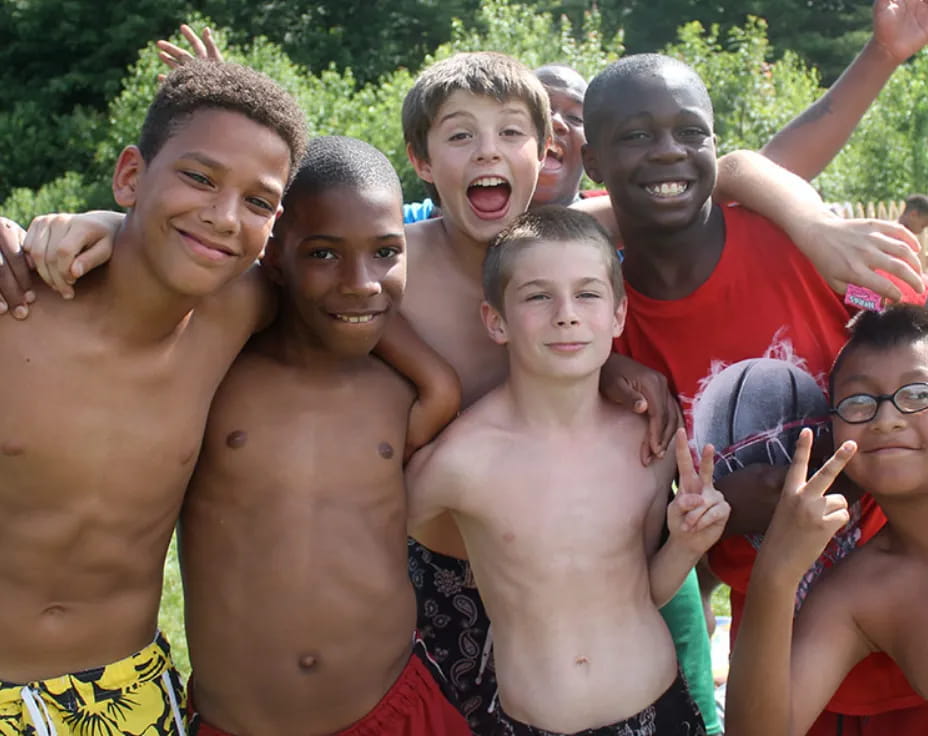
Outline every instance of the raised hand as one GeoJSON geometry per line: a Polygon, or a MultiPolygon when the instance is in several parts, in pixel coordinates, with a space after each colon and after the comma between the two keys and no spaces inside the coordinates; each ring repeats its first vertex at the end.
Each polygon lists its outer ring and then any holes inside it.
{"type": "Polygon", "coordinates": [[[698,473],[695,467],[688,446],[685,430],[680,428],[675,435],[675,449],[678,472],[678,491],[667,510],[667,522],[671,537],[698,556],[702,555],[720,538],[729,517],[730,507],[722,493],[713,486],[714,450],[713,445],[706,445],[702,451],[698,473]]]}
{"type": "Polygon", "coordinates": [[[856,444],[850,441],[843,443],[816,473],[806,481],[812,442],[812,431],[806,428],[801,431],[778,505],[764,541],[761,554],[766,557],[772,555],[770,562],[780,570],[800,578],[821,554],[833,536],[849,519],[848,505],[845,497],[839,494],[826,494],[829,488],[856,452],[856,444]]]}
{"type": "MultiPolygon", "coordinates": [[[[159,50],[159,57],[169,68],[174,69],[195,57],[219,62],[223,61],[223,57],[213,37],[212,32],[208,27],[203,29],[202,38],[187,24],[182,24],[179,31],[187,40],[193,50],[192,53],[166,40],[157,40],[156,45],[159,50]]],[[[159,81],[163,80],[165,75],[159,75],[159,81]]]]}
{"type": "Polygon", "coordinates": [[[876,0],[873,7],[873,40],[899,65],[928,44],[928,0],[876,0]]]}

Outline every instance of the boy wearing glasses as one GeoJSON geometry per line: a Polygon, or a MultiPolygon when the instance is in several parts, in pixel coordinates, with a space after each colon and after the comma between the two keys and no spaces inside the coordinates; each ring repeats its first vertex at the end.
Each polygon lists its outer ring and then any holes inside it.
{"type": "MultiPolygon", "coordinates": [[[[839,354],[831,374],[833,430],[838,450],[822,470],[805,483],[812,433],[804,430],[776,511],[755,563],[742,624],[733,657],[728,695],[727,734],[757,736],[805,733],[849,670],[870,653],[880,652],[896,661],[915,691],[928,696],[928,638],[923,634],[928,597],[928,357],[928,310],[905,304],[880,312],[863,312],[850,323],[851,338],[839,354]],[[871,493],[887,517],[887,525],[862,548],[835,567],[811,593],[793,624],[794,595],[804,573],[848,517],[846,500],[838,494],[824,495],[844,466],[848,477],[871,493]]],[[[870,733],[866,719],[849,734],[865,736],[870,733]]],[[[916,703],[899,702],[900,709],[916,703]]],[[[902,728],[887,732],[912,733],[902,728]]]]}

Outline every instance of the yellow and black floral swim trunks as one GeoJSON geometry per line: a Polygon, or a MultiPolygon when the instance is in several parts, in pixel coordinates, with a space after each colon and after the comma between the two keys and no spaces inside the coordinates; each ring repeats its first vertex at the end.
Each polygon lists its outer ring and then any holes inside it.
{"type": "Polygon", "coordinates": [[[181,736],[185,733],[182,715],[185,711],[184,694],[180,678],[172,663],[169,644],[160,632],[150,646],[122,660],[105,666],[40,681],[18,684],[0,681],[0,736],[181,736]]]}

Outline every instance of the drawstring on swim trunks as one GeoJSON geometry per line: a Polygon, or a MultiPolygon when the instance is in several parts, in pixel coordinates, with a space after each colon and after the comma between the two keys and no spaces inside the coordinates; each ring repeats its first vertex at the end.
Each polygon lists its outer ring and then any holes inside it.
{"type": "Polygon", "coordinates": [[[180,709],[171,680],[169,670],[164,670],[161,675],[166,689],[178,735],[182,736],[186,733],[183,722],[180,709]]]}
{"type": "Polygon", "coordinates": [[[481,657],[481,660],[477,675],[475,679],[475,684],[479,685],[482,681],[483,675],[488,665],[489,658],[492,652],[493,642],[492,623],[489,623],[487,629],[487,633],[481,657]]]}
{"type": "Polygon", "coordinates": [[[37,736],[57,736],[57,732],[53,723],[46,705],[44,701],[38,693],[34,689],[27,685],[22,688],[21,693],[22,699],[28,711],[31,720],[36,729],[37,736]]]}

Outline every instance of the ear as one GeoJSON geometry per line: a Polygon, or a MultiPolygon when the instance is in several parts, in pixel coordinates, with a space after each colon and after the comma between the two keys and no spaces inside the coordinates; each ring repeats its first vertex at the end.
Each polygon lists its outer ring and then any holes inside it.
{"type": "Polygon", "coordinates": [[[583,163],[586,173],[592,181],[598,184],[602,184],[603,180],[599,167],[595,151],[589,143],[584,143],[581,149],[581,154],[583,163]]]}
{"type": "Polygon", "coordinates": [[[419,158],[414,152],[411,144],[407,144],[406,149],[407,156],[413,167],[418,177],[423,180],[430,183],[434,183],[432,176],[430,163],[427,159],[419,158]]]}
{"type": "Polygon", "coordinates": [[[278,285],[283,285],[282,259],[283,255],[283,244],[280,239],[272,235],[268,240],[260,260],[263,272],[267,274],[271,281],[278,285]]]}
{"type": "Polygon", "coordinates": [[[626,296],[623,296],[617,303],[614,315],[613,330],[612,335],[614,339],[618,337],[623,333],[627,312],[627,307],[628,301],[626,296]]]}
{"type": "Polygon", "coordinates": [[[500,345],[506,345],[509,340],[505,321],[502,315],[492,306],[486,301],[481,302],[481,317],[491,339],[496,343],[500,345]]]}
{"type": "Polygon", "coordinates": [[[131,145],[123,149],[117,161],[114,171],[112,182],[112,188],[115,200],[118,205],[126,208],[133,207],[136,202],[139,182],[146,169],[146,164],[138,147],[131,145]]]}

